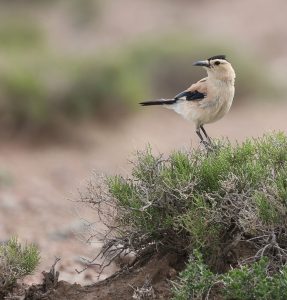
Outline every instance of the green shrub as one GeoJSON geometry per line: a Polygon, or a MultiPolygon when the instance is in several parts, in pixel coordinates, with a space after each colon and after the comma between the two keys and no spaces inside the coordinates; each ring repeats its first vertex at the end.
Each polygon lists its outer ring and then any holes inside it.
{"type": "Polygon", "coordinates": [[[212,152],[205,155],[203,151],[195,150],[190,153],[175,152],[166,160],[161,155],[153,156],[150,149],[145,152],[139,152],[132,173],[133,177],[126,179],[120,176],[111,177],[107,181],[109,192],[119,211],[118,218],[119,225],[155,241],[166,247],[174,247],[178,250],[191,248],[192,245],[207,250],[218,246],[223,240],[224,233],[234,226],[244,235],[259,235],[267,231],[271,232],[279,226],[286,225],[286,217],[287,212],[286,199],[282,199],[282,177],[287,167],[285,157],[287,150],[287,137],[280,133],[276,135],[267,135],[257,140],[248,140],[241,144],[234,147],[227,141],[212,152]]]}
{"type": "Polygon", "coordinates": [[[39,251],[36,246],[32,244],[23,246],[18,242],[17,238],[11,238],[8,242],[0,245],[0,294],[2,297],[10,291],[15,285],[18,279],[22,279],[24,277],[33,273],[39,262],[40,258],[39,251]]]}
{"type": "Polygon", "coordinates": [[[190,259],[187,264],[185,269],[179,275],[178,281],[173,282],[173,300],[211,299],[210,295],[216,295],[215,299],[242,300],[262,299],[267,300],[282,300],[287,298],[287,266],[285,266],[276,274],[270,275],[268,269],[269,261],[265,257],[250,265],[247,265],[232,269],[224,274],[215,274],[211,272],[209,268],[204,262],[202,256],[198,251],[194,251],[194,255],[190,259]]]}
{"type": "Polygon", "coordinates": [[[207,152],[199,148],[189,152],[177,151],[166,158],[162,155],[154,155],[150,147],[142,152],[137,152],[130,178],[126,178],[120,175],[108,177],[101,184],[94,186],[92,182],[87,195],[81,200],[93,206],[108,229],[104,239],[105,244],[102,254],[111,253],[114,259],[124,251],[137,252],[137,262],[157,252],[164,253],[171,250],[183,257],[193,254],[186,268],[181,274],[179,283],[175,284],[176,299],[200,299],[210,293],[218,293],[219,287],[224,286],[224,298],[231,299],[253,299],[273,295],[274,299],[282,299],[275,293],[286,284],[287,238],[286,234],[287,218],[286,182],[287,160],[287,136],[282,133],[274,133],[255,139],[248,139],[240,144],[232,145],[227,141],[216,141],[212,150],[207,152]]]}
{"type": "Polygon", "coordinates": [[[108,229],[104,238],[104,246],[100,254],[109,256],[103,263],[103,269],[108,260],[130,252],[136,253],[135,265],[140,265],[148,256],[158,253],[174,252],[180,257],[190,257],[185,269],[179,274],[179,280],[173,283],[174,299],[247,299],[286,299],[285,289],[287,282],[287,237],[286,233],[287,217],[287,136],[281,132],[271,134],[255,139],[248,139],[242,143],[233,145],[228,141],[215,141],[211,150],[194,149],[189,152],[176,151],[167,157],[153,154],[151,147],[141,152],[137,152],[130,177],[112,176],[104,178],[103,182],[91,182],[87,193],[81,200],[94,208],[108,229]]]}
{"type": "Polygon", "coordinates": [[[204,264],[203,257],[199,251],[195,250],[192,257],[189,260],[187,264],[185,269],[179,274],[179,280],[173,283],[173,291],[174,295],[173,300],[204,299],[207,293],[212,287],[216,280],[216,276],[209,270],[208,266],[204,264]]]}
{"type": "Polygon", "coordinates": [[[286,291],[287,281],[287,268],[285,265],[280,271],[280,272],[272,276],[268,274],[268,259],[264,258],[255,263],[250,266],[245,266],[231,270],[225,274],[221,276],[222,280],[224,284],[224,288],[223,292],[225,299],[251,300],[252,299],[273,299],[275,300],[286,299],[287,295],[287,289],[286,291]]]}

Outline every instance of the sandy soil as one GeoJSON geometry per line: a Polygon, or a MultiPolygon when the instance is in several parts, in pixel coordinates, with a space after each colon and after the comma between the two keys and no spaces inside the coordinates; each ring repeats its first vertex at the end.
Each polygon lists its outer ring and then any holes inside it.
{"type": "MultiPolygon", "coordinates": [[[[53,288],[47,288],[46,283],[42,285],[36,285],[30,286],[26,294],[25,300],[41,299],[44,298],[48,300],[78,300],[80,298],[84,300],[110,300],[117,299],[121,300],[134,299],[152,299],[165,300],[171,298],[171,286],[169,280],[175,280],[177,272],[184,266],[184,258],[172,253],[166,254],[162,253],[152,257],[145,263],[142,264],[140,268],[122,272],[105,280],[92,285],[83,287],[78,284],[73,284],[63,281],[58,282],[53,288]]],[[[53,277],[52,273],[48,274],[53,277]]]]}
{"type": "MultiPolygon", "coordinates": [[[[175,149],[189,149],[194,146],[198,147],[198,139],[192,126],[173,113],[160,108],[139,109],[139,113],[123,122],[120,126],[105,128],[90,125],[83,129],[81,144],[76,143],[72,145],[28,146],[24,143],[16,142],[2,142],[0,148],[0,168],[3,183],[0,189],[0,237],[2,241],[13,235],[17,235],[24,241],[34,242],[40,247],[42,258],[41,263],[35,275],[28,278],[27,282],[39,282],[41,271],[49,268],[54,261],[55,256],[63,257],[60,263],[61,278],[68,281],[88,284],[97,280],[96,270],[90,270],[79,275],[74,270],[82,267],[80,256],[90,258],[94,256],[101,246],[100,242],[88,245],[84,242],[81,234],[85,226],[85,220],[98,221],[92,210],[88,210],[70,201],[79,199],[78,189],[84,189],[87,181],[93,177],[93,172],[109,174],[119,173],[129,174],[130,166],[127,161],[136,150],[142,150],[149,142],[155,152],[159,152],[167,154],[175,149]]],[[[232,142],[240,141],[248,137],[253,137],[275,130],[287,130],[286,114],[287,104],[273,106],[269,102],[262,105],[258,102],[241,108],[234,109],[222,120],[214,124],[207,125],[206,128],[212,137],[229,137],[232,142]]],[[[113,273],[114,265],[106,270],[101,279],[113,273]]],[[[99,231],[103,229],[101,223],[96,223],[99,231]]]]}

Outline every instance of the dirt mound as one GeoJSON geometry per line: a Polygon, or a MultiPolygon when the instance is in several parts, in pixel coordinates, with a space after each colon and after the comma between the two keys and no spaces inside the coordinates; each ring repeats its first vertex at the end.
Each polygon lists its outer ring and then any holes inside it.
{"type": "Polygon", "coordinates": [[[168,254],[164,255],[157,255],[153,257],[142,267],[131,270],[127,269],[93,285],[87,286],[82,286],[78,284],[73,284],[63,281],[58,281],[58,272],[55,272],[54,265],[48,273],[43,272],[44,278],[43,283],[39,285],[33,285],[26,291],[25,300],[79,300],[77,299],[86,300],[98,299],[105,300],[120,299],[124,300],[131,299],[170,299],[171,293],[169,280],[175,279],[179,269],[183,267],[183,259],[174,254],[168,254]]]}

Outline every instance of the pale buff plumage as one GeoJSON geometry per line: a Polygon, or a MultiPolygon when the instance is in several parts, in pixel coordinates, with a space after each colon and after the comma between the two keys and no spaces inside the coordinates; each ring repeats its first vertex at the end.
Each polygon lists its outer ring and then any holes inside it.
{"type": "Polygon", "coordinates": [[[190,87],[183,92],[177,95],[174,99],[149,101],[140,103],[143,105],[163,105],[168,108],[173,110],[184,117],[187,120],[195,123],[196,131],[202,142],[207,143],[202,136],[200,131],[201,129],[210,144],[210,140],[202,125],[214,122],[220,119],[229,111],[233,101],[234,93],[234,89],[235,73],[230,63],[225,58],[223,55],[218,55],[210,58],[204,61],[199,61],[193,64],[195,65],[204,67],[206,69],[208,76],[191,85],[190,87]]]}

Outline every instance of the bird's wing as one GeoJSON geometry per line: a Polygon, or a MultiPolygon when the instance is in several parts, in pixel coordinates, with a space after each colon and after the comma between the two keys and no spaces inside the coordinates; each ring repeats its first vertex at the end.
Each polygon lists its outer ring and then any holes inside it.
{"type": "Polygon", "coordinates": [[[204,78],[191,85],[189,88],[175,96],[174,100],[179,100],[179,99],[183,100],[192,101],[197,100],[201,100],[205,98],[207,94],[207,78],[204,78]]]}
{"type": "Polygon", "coordinates": [[[158,105],[169,105],[177,103],[178,100],[195,101],[199,101],[204,99],[207,95],[207,78],[203,78],[194,84],[189,87],[189,88],[175,96],[173,99],[163,99],[148,101],[143,102],[139,103],[143,106],[158,105]]]}

